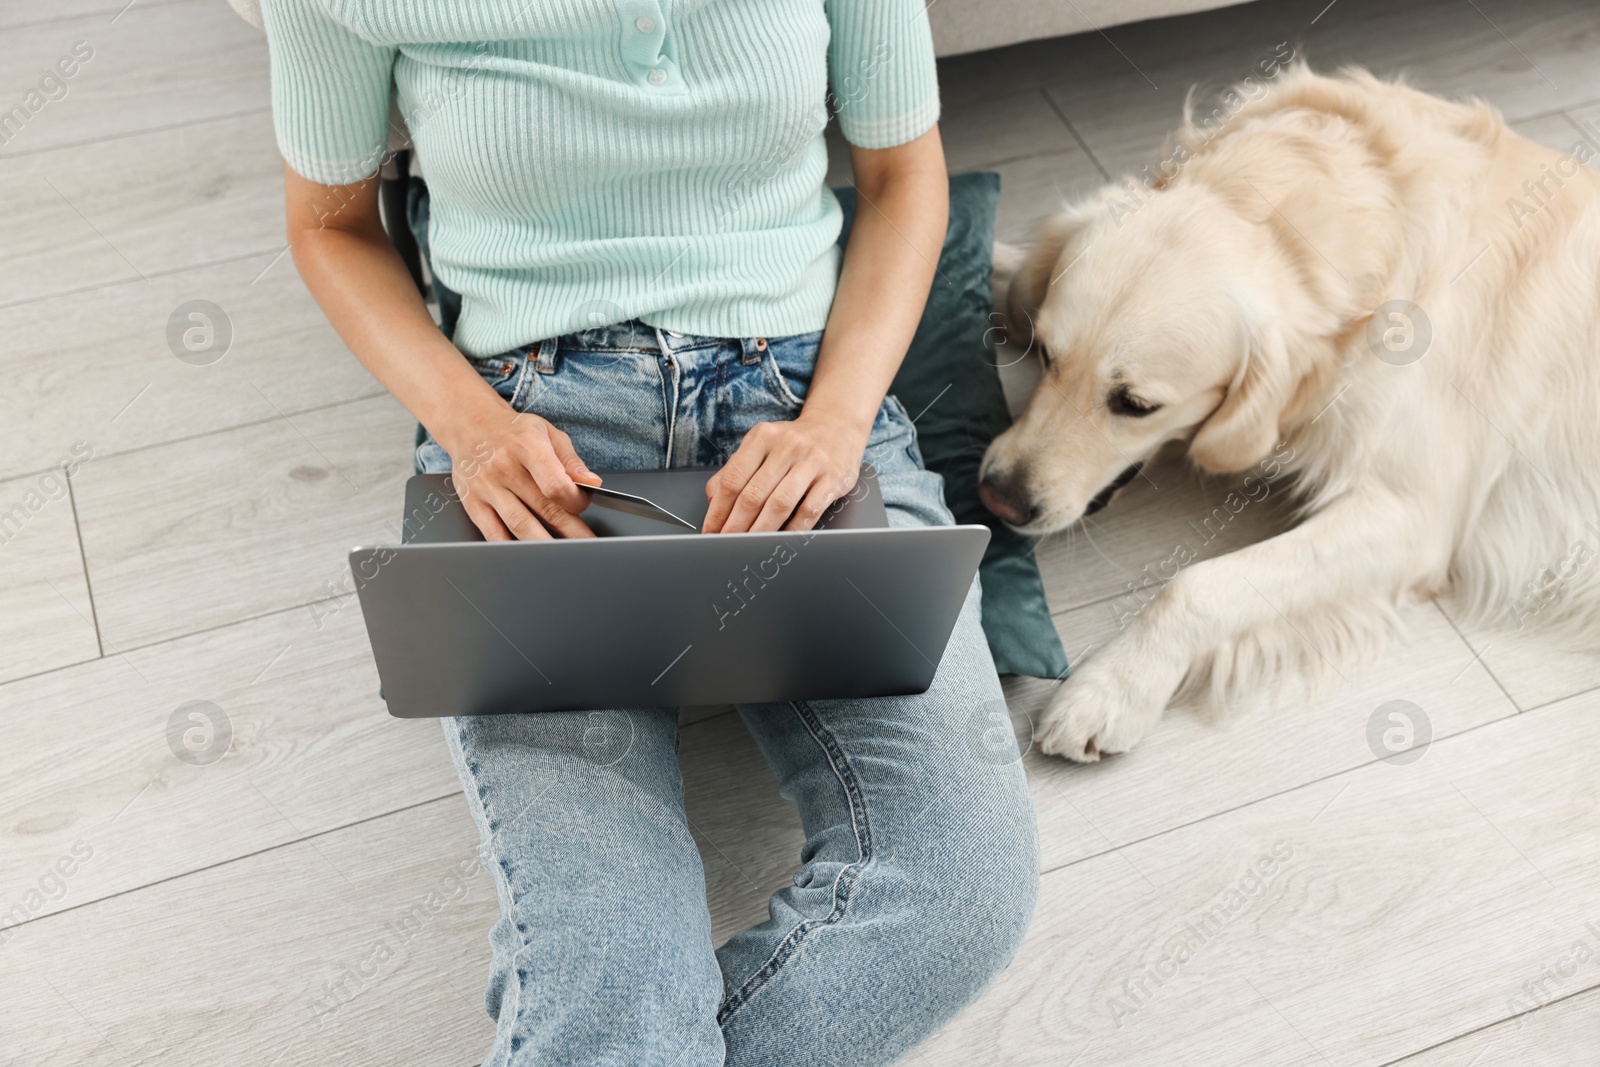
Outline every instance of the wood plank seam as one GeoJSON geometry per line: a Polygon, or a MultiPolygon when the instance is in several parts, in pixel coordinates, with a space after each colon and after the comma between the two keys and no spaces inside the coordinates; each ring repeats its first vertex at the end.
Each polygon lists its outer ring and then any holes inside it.
{"type": "MultiPolygon", "coordinates": [[[[1483,667],[1485,671],[1506,698],[1520,713],[1526,710],[1513,696],[1505,683],[1495,672],[1486,659],[1486,653],[1492,645],[1486,645],[1480,651],[1457,624],[1454,619],[1435,602],[1434,607],[1466,647],[1476,653],[1474,661],[1483,667]]],[[[1571,696],[1577,694],[1565,694],[1571,696]]]]}
{"type": "MultiPolygon", "coordinates": [[[[1041,876],[1063,870],[1095,858],[1139,844],[1154,840],[1228,814],[1248,809],[1276,798],[1290,795],[1310,787],[1337,780],[1382,763],[1382,759],[1374,758],[1269,794],[1265,794],[1226,808],[1222,808],[1186,822],[1174,824],[1154,833],[1131,839],[1112,848],[1086,854],[1066,862],[1042,869],[1041,876]]],[[[1600,689],[1596,689],[1567,695],[1537,708],[1470,726],[1449,734],[1435,737],[1430,740],[1429,747],[1445,744],[1507,722],[1520,720],[1537,711],[1575,698],[1600,689]]],[[[1091,821],[1079,811],[1079,815],[1091,829],[1095,829],[1091,821]]]]}
{"type": "MultiPolygon", "coordinates": [[[[193,127],[270,113],[271,109],[269,105],[239,111],[165,124],[119,131],[81,140],[49,144],[34,148],[25,148],[10,152],[0,152],[0,163],[9,160],[105,144],[146,135],[186,129],[193,127]]],[[[191,0],[171,0],[172,3],[185,3],[191,0]]]]}
{"type": "MultiPolygon", "coordinates": [[[[387,397],[388,393],[380,387],[373,391],[356,396],[328,403],[278,411],[271,415],[230,425],[183,436],[148,443],[121,450],[108,451],[96,454],[97,459],[119,458],[173,445],[193,442],[239,430],[253,428],[288,420],[288,416],[307,415],[387,397]]],[[[400,508],[401,501],[397,499],[396,510],[400,508]]]]}
{"type": "Polygon", "coordinates": [[[1101,175],[1102,179],[1108,182],[1112,180],[1112,175],[1081,135],[1075,125],[1050,93],[1044,87],[1038,90],[1057,117],[1067,129],[1079,147],[1101,175]]]}
{"type": "Polygon", "coordinates": [[[94,596],[92,579],[89,573],[83,545],[81,527],[79,522],[72,476],[67,476],[66,481],[74,532],[78,550],[79,558],[90,606],[90,621],[95,631],[99,658],[105,658],[104,640],[100,630],[94,596]]]}
{"type": "Polygon", "coordinates": [[[328,597],[318,598],[200,628],[192,631],[163,637],[141,644],[111,649],[111,654],[62,665],[0,682],[0,690],[9,685],[46,676],[64,670],[96,662],[103,658],[124,657],[128,654],[144,651],[174,642],[185,640],[307,608],[342,598],[352,594],[336,594],[328,597]]]}
{"type": "MultiPolygon", "coordinates": [[[[3,928],[8,933],[108,901],[133,894],[208,871],[219,869],[256,857],[301,844],[311,844],[316,838],[417,809],[458,799],[461,794],[459,788],[454,788],[450,792],[384,811],[267,846],[223,860],[164,876],[145,883],[112,892],[26,919],[3,928]]],[[[343,878],[343,873],[323,856],[324,860],[343,878]]],[[[284,819],[293,829],[293,823],[284,819]]]]}
{"type": "MultiPolygon", "coordinates": [[[[102,290],[141,283],[147,284],[151,280],[228,264],[272,254],[281,255],[282,247],[260,249],[214,259],[197,261],[175,267],[156,269],[141,273],[140,278],[120,278],[105,282],[73,289],[59,290],[0,304],[0,311],[56,299],[97,292],[102,290]]],[[[4,185],[4,180],[0,178],[0,185],[4,185]]]]}
{"type": "MultiPolygon", "coordinates": [[[[125,2],[101,9],[14,23],[0,23],[0,29],[6,31],[39,27],[107,15],[120,15],[129,5],[125,2]]],[[[193,1],[191,0],[142,0],[139,6],[145,9],[169,6],[193,1]]]]}
{"type": "Polygon", "coordinates": [[[1470,1036],[1503,1026],[1509,1022],[1527,1017],[1579,996],[1600,989],[1600,980],[1595,983],[1544,1003],[1528,1010],[1471,1028],[1449,1038],[1405,1054],[1398,1058],[1386,1061],[1375,1067],[1400,1067],[1406,1062],[1435,1049],[1442,1048],[1455,1044],[1470,1036]]]}

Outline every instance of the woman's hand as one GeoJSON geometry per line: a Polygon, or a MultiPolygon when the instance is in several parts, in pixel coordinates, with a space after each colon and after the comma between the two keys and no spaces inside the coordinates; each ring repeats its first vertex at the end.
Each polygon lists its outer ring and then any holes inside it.
{"type": "Polygon", "coordinates": [[[454,461],[453,481],[470,517],[488,540],[594,536],[577,516],[589,503],[578,483],[598,484],[601,480],[584,466],[567,435],[537,416],[516,413],[440,333],[382,224],[376,176],[347,186],[324,186],[306,180],[284,164],[287,232],[296,267],[337,331],[375,377],[429,430],[454,461]]]}
{"type": "Polygon", "coordinates": [[[878,410],[916,331],[936,270],[948,217],[948,179],[937,126],[913,141],[889,149],[850,148],[858,208],[834,298],[800,416],[791,422],[757,423],[724,469],[706,485],[711,504],[702,529],[708,533],[812,528],[830,504],[853,488],[878,410]]]}
{"type": "Polygon", "coordinates": [[[796,420],[759,423],[751,428],[725,467],[708,481],[706,489],[711,503],[701,530],[706,533],[811,529],[831,504],[854,488],[871,428],[846,419],[832,419],[811,413],[808,407],[796,420]]]}
{"type": "Polygon", "coordinates": [[[498,394],[474,396],[476,410],[466,417],[453,420],[435,437],[453,459],[452,481],[470,518],[488,540],[521,540],[594,537],[593,533],[577,516],[590,502],[580,485],[599,485],[602,479],[587,468],[575,451],[568,435],[537,415],[516,412],[498,394]]]}

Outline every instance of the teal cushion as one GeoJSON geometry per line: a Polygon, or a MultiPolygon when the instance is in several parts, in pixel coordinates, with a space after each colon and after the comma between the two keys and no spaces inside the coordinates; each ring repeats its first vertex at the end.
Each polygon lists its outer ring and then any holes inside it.
{"type": "MultiPolygon", "coordinates": [[[[950,222],[934,281],[920,325],[891,389],[916,420],[918,441],[926,466],[944,476],[946,501],[957,522],[986,524],[993,532],[981,566],[983,625],[999,673],[1061,679],[1069,671],[1066,655],[1052,620],[1031,543],[985,509],[978,498],[978,470],[987,444],[1012,424],[994,357],[985,342],[992,324],[991,270],[995,211],[1001,185],[998,174],[983,171],[950,178],[950,222]]],[[[854,189],[835,190],[846,214],[839,244],[847,242],[855,211],[854,189]]]]}
{"type": "MultiPolygon", "coordinates": [[[[1030,541],[1008,528],[982,506],[977,495],[978,468],[986,446],[1011,423],[993,355],[986,346],[992,308],[991,281],[994,216],[999,192],[999,176],[991,172],[952,176],[950,183],[950,221],[936,276],[920,325],[891,389],[916,419],[919,446],[927,467],[943,476],[946,501],[957,522],[986,524],[993,532],[980,569],[984,628],[999,674],[1064,678],[1069,665],[1051,616],[1030,541]]],[[[422,256],[427,259],[428,190],[420,177],[412,177],[407,213],[422,256]]],[[[434,280],[444,331],[450,337],[461,299],[434,280]]],[[[838,243],[846,244],[854,216],[854,189],[835,190],[846,215],[838,243]]]]}

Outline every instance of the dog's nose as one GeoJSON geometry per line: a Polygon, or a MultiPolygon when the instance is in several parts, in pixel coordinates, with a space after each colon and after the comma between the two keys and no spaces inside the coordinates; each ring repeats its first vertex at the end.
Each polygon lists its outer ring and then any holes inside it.
{"type": "Polygon", "coordinates": [[[1036,516],[1037,508],[1023,493],[1016,484],[996,477],[991,473],[983,478],[979,486],[979,497],[984,506],[993,513],[1013,526],[1025,526],[1036,516]]]}

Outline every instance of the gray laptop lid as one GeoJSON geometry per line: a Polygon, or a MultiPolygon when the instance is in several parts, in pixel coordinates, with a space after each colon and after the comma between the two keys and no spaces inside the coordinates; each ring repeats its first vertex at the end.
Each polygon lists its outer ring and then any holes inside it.
{"type": "MultiPolygon", "coordinates": [[[[403,546],[355,548],[349,557],[390,712],[401,717],[762,702],[922,692],[930,685],[990,534],[984,526],[885,528],[882,502],[870,473],[855,500],[840,508],[828,529],[798,533],[701,535],[619,512],[584,513],[593,526],[640,523],[650,534],[532,542],[447,541],[444,536],[477,537],[441,475],[412,481],[403,546]]],[[[648,497],[696,522],[704,515],[706,470],[604,474],[607,484],[648,497]]]]}

